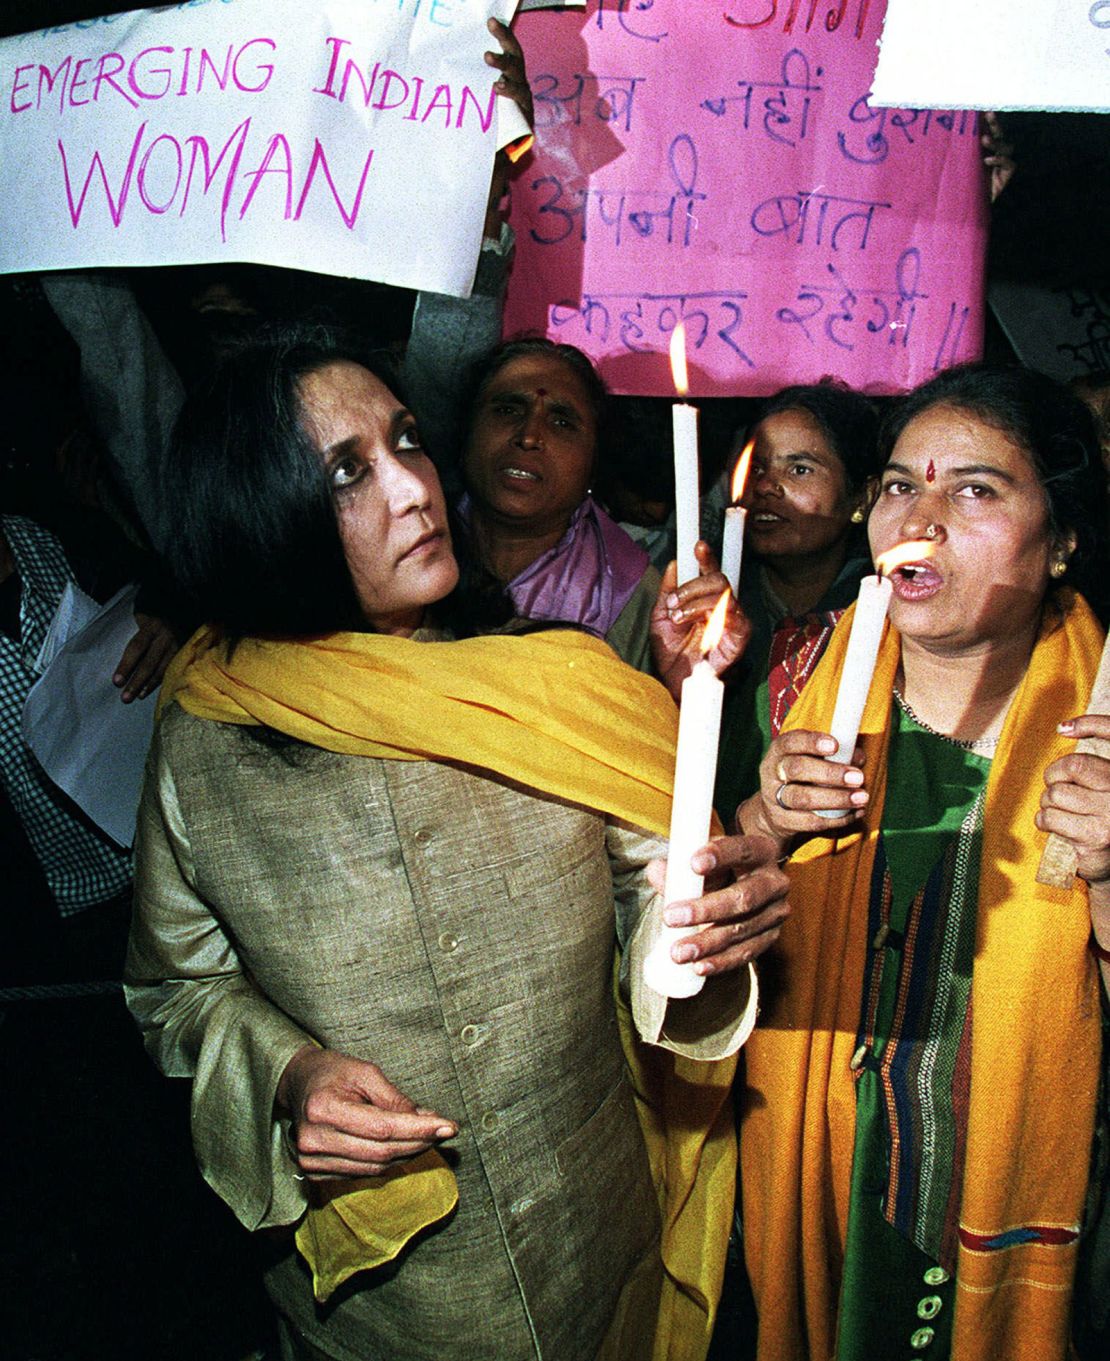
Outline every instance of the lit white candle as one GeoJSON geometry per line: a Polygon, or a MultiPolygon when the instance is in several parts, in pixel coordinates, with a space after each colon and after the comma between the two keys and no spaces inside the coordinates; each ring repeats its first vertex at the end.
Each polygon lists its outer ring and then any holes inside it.
{"type": "MultiPolygon", "coordinates": [[[[829,731],[838,744],[836,753],[828,757],[832,761],[849,765],[852,761],[864,710],[869,694],[892,593],[889,573],[899,566],[928,558],[936,550],[933,542],[923,540],[904,543],[875,559],[879,574],[864,577],[861,582],[838,686],[837,695],[829,731]]],[[[822,817],[841,817],[845,810],[818,810],[822,817]]]]}
{"type": "Polygon", "coordinates": [[[871,575],[863,578],[860,584],[853,621],[840,678],[830,732],[837,741],[837,751],[830,759],[837,762],[850,763],[854,752],[863,712],[869,692],[892,593],[890,578],[880,575],[871,575]]]}
{"type": "Polygon", "coordinates": [[[736,464],[731,483],[731,505],[726,508],[725,513],[721,562],[721,570],[728,581],[734,596],[738,596],[739,581],[743,550],[747,512],[739,503],[744,493],[754,445],[754,439],[747,443],[736,464]]]}
{"type": "MultiPolygon", "coordinates": [[[[716,644],[723,630],[729,595],[725,591],[707,622],[701,645],[703,657],[682,685],[673,797],[663,905],[701,897],[705,878],[690,867],[690,859],[709,839],[724,686],[705,658],[716,644]]],[[[665,927],[644,962],[643,977],[648,986],[665,997],[682,998],[696,995],[704,985],[704,976],[695,973],[691,964],[678,964],[671,958],[671,947],[702,927],[665,927]]]]}
{"type": "MultiPolygon", "coordinates": [[[[680,585],[699,576],[699,569],[694,549],[700,535],[699,502],[698,412],[696,407],[685,403],[675,403],[672,408],[676,530],[677,584],[680,585]]],[[[675,388],[680,396],[686,396],[688,389],[684,324],[679,322],[673,331],[670,344],[670,361],[675,388]]]]}

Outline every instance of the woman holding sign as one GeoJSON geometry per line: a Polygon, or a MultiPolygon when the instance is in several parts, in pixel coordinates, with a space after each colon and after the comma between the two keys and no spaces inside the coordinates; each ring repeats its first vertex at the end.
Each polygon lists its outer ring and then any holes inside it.
{"type": "Polygon", "coordinates": [[[759,1361],[840,1360],[917,1355],[975,1361],[1066,1355],[1097,1114],[1101,1048],[1099,978],[1110,979],[1110,760],[1073,753],[1075,737],[1110,736],[1110,716],[1086,712],[1104,631],[1079,591],[1103,570],[1100,468],[1089,415],[1062,387],[1033,372],[974,366],[944,373],[906,399],[883,432],[887,461],[868,531],[875,556],[909,540],[930,545],[892,574],[893,596],[853,766],[830,763],[829,727],[851,619],[845,620],[762,765],[762,790],[741,808],[742,828],[771,835],[790,853],[791,893],[801,910],[782,932],[757,1035],[749,1049],[741,1128],[746,1255],[760,1315],[759,1361]],[[1036,877],[1047,831],[1062,835],[1078,850],[1078,876],[1066,890],[1039,885],[1036,877]]]}
{"type": "Polygon", "coordinates": [[[315,333],[256,343],[188,401],[161,480],[177,526],[172,563],[197,608],[222,627],[196,635],[171,671],[139,822],[135,916],[127,970],[129,1002],[162,1069],[193,1079],[193,1136],[204,1175],[248,1227],[278,1229],[266,1284],[280,1312],[288,1356],[436,1359],[460,1350],[491,1359],[651,1356],[657,1318],[671,1333],[654,1354],[698,1361],[719,1283],[728,1213],[709,1193],[729,1179],[728,1060],[755,1018],[747,962],[778,930],[785,880],[759,841],[717,841],[698,868],[739,866],[740,880],[695,902],[692,917],[708,925],[682,957],[707,978],[705,1001],[676,1010],[641,986],[637,957],[660,929],[647,872],[669,814],[674,709],[661,687],[620,663],[604,644],[574,630],[452,639],[465,625],[443,494],[407,408],[362,357],[315,333]],[[612,979],[616,940],[627,946],[635,1021],[653,1049],[649,1066],[614,1010],[612,979]],[[660,1095],[641,1131],[626,1065],[639,1092],[660,1095]],[[661,1228],[653,1171],[670,1194],[661,1228]]]}

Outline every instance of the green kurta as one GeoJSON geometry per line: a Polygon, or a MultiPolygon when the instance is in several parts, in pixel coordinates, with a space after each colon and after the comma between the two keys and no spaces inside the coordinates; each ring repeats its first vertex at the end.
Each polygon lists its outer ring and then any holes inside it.
{"type": "Polygon", "coordinates": [[[903,1218],[908,1200],[915,1227],[913,1239],[888,1219],[887,1206],[907,1179],[892,1175],[892,1156],[910,1156],[892,1137],[892,1120],[904,1131],[907,1109],[913,1128],[929,1128],[936,1174],[957,1205],[962,1167],[962,1131],[953,1117],[954,1101],[948,1099],[970,1000],[982,803],[991,761],[924,729],[896,707],[891,738],[889,776],[881,844],[872,887],[872,925],[877,928],[870,947],[857,1054],[857,1112],[847,1236],[839,1318],[837,1361],[871,1361],[875,1358],[918,1355],[937,1361],[949,1354],[954,1301],[951,1257],[940,1249],[943,1227],[936,1209],[946,1197],[902,1194],[903,1218]],[[927,1110],[916,1105],[917,1082],[925,1082],[936,1104],[927,1110]],[[906,1013],[927,1025],[927,1044],[914,1050],[914,1042],[926,1038],[906,1013]],[[942,913],[933,916],[923,901],[942,898],[942,913]],[[901,1085],[904,1105],[892,1111],[894,1088],[901,1085]],[[907,1075],[919,1054],[923,1061],[907,1075]]]}

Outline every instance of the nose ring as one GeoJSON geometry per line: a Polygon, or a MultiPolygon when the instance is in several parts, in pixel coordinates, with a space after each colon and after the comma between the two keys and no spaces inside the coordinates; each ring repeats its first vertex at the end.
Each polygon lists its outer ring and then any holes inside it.
{"type": "Polygon", "coordinates": [[[935,523],[931,523],[925,527],[925,537],[930,540],[935,540],[939,532],[939,528],[935,523]]]}

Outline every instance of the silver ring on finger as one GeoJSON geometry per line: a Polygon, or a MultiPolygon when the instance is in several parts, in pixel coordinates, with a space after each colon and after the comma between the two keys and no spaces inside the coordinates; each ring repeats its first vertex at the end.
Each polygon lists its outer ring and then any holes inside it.
{"type": "Polygon", "coordinates": [[[774,795],[774,801],[779,807],[785,811],[791,811],[788,805],[783,802],[782,795],[783,792],[789,782],[784,781],[779,784],[776,789],[774,795]]]}

